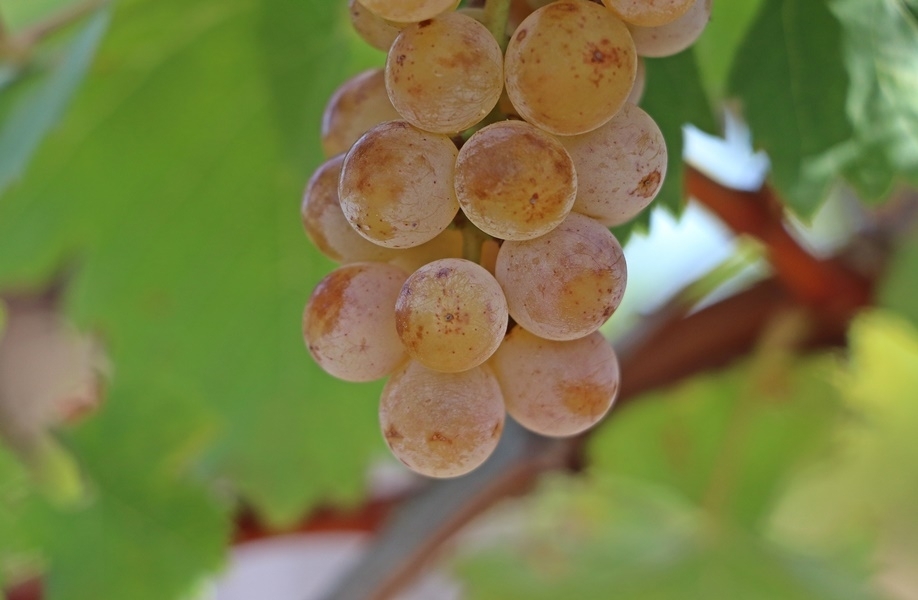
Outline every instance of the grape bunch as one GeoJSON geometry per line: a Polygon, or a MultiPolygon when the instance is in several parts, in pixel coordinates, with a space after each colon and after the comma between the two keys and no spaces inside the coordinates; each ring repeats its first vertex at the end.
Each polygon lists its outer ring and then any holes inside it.
{"type": "Polygon", "coordinates": [[[529,430],[549,436],[572,436],[596,424],[610,410],[621,380],[616,354],[598,330],[620,305],[628,275],[621,245],[608,228],[631,220],[655,198],[666,172],[667,154],[664,139],[654,120],[637,105],[643,88],[643,56],[663,56],[683,50],[699,36],[709,18],[712,0],[556,0],[491,0],[483,7],[458,7],[458,0],[350,0],[350,16],[356,31],[371,45],[387,52],[385,68],[366,71],[346,81],[329,100],[322,122],[322,146],[327,159],[308,181],[300,211],[306,232],[319,251],[342,265],[317,284],[304,311],[303,332],[309,352],[323,370],[343,380],[359,382],[389,377],[381,396],[379,414],[383,436],[394,455],[414,471],[433,477],[455,477],[478,467],[496,447],[508,414],[529,430]]]}

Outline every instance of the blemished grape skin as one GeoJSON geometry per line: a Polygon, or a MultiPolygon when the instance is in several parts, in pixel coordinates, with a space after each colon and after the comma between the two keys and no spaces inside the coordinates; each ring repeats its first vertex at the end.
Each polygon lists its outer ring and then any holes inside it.
{"type": "Polygon", "coordinates": [[[576,135],[595,129],[613,117],[630,93],[635,77],[637,55],[630,33],[624,23],[605,7],[583,0],[560,0],[535,11],[521,23],[510,40],[505,57],[505,79],[507,92],[512,104],[526,121],[556,135],[576,135]]]}
{"type": "Polygon", "coordinates": [[[449,226],[459,209],[454,189],[454,170],[458,151],[449,137],[420,130],[404,121],[390,121],[374,127],[355,143],[345,157],[339,182],[339,197],[343,213],[348,221],[360,235],[377,244],[391,248],[410,248],[433,239],[449,226]]]}
{"type": "Polygon", "coordinates": [[[369,129],[384,122],[402,118],[392,105],[385,87],[385,75],[383,69],[373,69],[361,73],[345,81],[334,93],[327,103],[323,116],[321,130],[323,152],[327,158],[347,152],[356,141],[369,129]]]}
{"type": "Polygon", "coordinates": [[[604,4],[624,21],[630,25],[635,25],[645,27],[657,27],[673,21],[686,13],[694,0],[603,0],[604,4]]]}
{"type": "Polygon", "coordinates": [[[406,360],[407,356],[396,331],[394,311],[395,301],[408,274],[397,267],[384,263],[351,263],[336,269],[319,282],[308,301],[303,316],[303,333],[308,350],[318,365],[329,374],[346,381],[357,382],[373,381],[388,375],[406,360]]]}
{"type": "Polygon", "coordinates": [[[555,340],[569,340],[584,337],[597,330],[612,314],[621,302],[627,278],[625,259],[619,242],[609,230],[597,221],[573,211],[561,225],[542,237],[525,241],[505,241],[498,252],[495,275],[506,295],[510,316],[521,326],[540,337],[555,340]]]}
{"type": "Polygon", "coordinates": [[[503,121],[488,126],[475,133],[460,150],[456,165],[456,194],[463,212],[469,220],[483,231],[499,239],[526,240],[543,235],[559,224],[571,210],[577,190],[577,177],[573,162],[562,144],[550,135],[527,123],[518,121],[503,121]]]}
{"type": "Polygon", "coordinates": [[[383,51],[387,51],[405,24],[401,23],[394,23],[386,20],[373,13],[361,4],[359,0],[349,0],[349,14],[352,26],[362,39],[373,47],[383,51]]]}
{"type": "Polygon", "coordinates": [[[505,296],[495,277],[478,264],[462,259],[441,259],[430,263],[414,272],[403,285],[395,304],[396,329],[409,355],[431,369],[444,372],[461,372],[482,364],[496,351],[504,336],[508,323],[508,311],[505,296]]]}
{"type": "Polygon", "coordinates": [[[341,263],[360,261],[384,261],[395,258],[396,251],[375,244],[362,237],[350,226],[341,209],[338,194],[338,182],[345,155],[341,154],[320,165],[308,182],[301,205],[301,218],[308,237],[322,254],[334,261],[341,263]]]}
{"type": "Polygon", "coordinates": [[[429,19],[454,8],[458,5],[459,0],[358,0],[371,12],[387,20],[399,23],[411,23],[429,19]]]}
{"type": "Polygon", "coordinates": [[[552,341],[538,337],[517,325],[506,337],[502,345],[488,363],[493,369],[500,385],[508,414],[524,427],[536,433],[548,436],[563,437],[575,435],[597,424],[611,408],[620,386],[620,373],[616,353],[599,331],[573,341],[552,341]]]}
{"type": "Polygon", "coordinates": [[[456,477],[467,473],[482,464],[495,449],[504,426],[505,412],[500,388],[491,369],[486,364],[460,373],[443,373],[428,369],[415,360],[410,360],[392,376],[382,391],[379,411],[381,428],[385,441],[395,456],[411,469],[426,476],[440,478],[456,477]]]}
{"type": "Polygon", "coordinates": [[[573,210],[596,219],[606,226],[618,225],[629,221],[649,205],[659,192],[666,174],[667,162],[667,151],[663,135],[655,121],[642,109],[627,102],[618,114],[602,127],[582,135],[559,138],[571,156],[578,174],[578,191],[573,210]]]}
{"type": "Polygon", "coordinates": [[[465,130],[483,119],[497,103],[503,88],[503,57],[499,45],[487,28],[472,17],[453,12],[406,27],[391,46],[386,63],[386,85],[391,102],[403,118],[421,129],[438,133],[454,133],[465,130]]]}
{"type": "Polygon", "coordinates": [[[630,28],[638,54],[642,56],[653,57],[663,57],[673,55],[686,49],[698,39],[706,27],[711,15],[712,0],[694,0],[688,11],[674,21],[658,27],[644,27],[634,26],[630,28]]]}

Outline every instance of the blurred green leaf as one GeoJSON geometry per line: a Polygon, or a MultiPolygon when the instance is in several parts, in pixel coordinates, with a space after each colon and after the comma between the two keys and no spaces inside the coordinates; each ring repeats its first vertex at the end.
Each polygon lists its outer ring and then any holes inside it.
{"type": "Polygon", "coordinates": [[[914,327],[918,327],[918,304],[915,300],[918,296],[918,240],[918,236],[912,235],[907,237],[896,251],[886,272],[878,294],[879,304],[896,312],[910,321],[914,327]]]}
{"type": "Polygon", "coordinates": [[[635,219],[612,230],[621,242],[625,243],[633,231],[646,231],[649,225],[652,208],[662,206],[675,215],[681,214],[684,205],[683,164],[682,158],[683,140],[682,126],[690,123],[709,132],[715,132],[717,127],[708,98],[703,87],[694,52],[689,50],[670,57],[655,59],[645,58],[647,77],[646,88],[640,104],[653,118],[661,129],[667,144],[668,159],[666,176],[660,191],[654,202],[635,219]]]}
{"type": "Polygon", "coordinates": [[[40,143],[61,117],[83,79],[109,22],[109,9],[101,9],[87,21],[68,43],[57,49],[49,67],[38,74],[30,74],[29,81],[0,90],[3,95],[15,95],[15,98],[2,98],[4,110],[0,110],[0,195],[25,171],[30,160],[40,143]]]}
{"type": "Polygon", "coordinates": [[[693,46],[698,61],[698,65],[705,87],[710,98],[719,100],[725,97],[728,76],[736,51],[765,0],[746,0],[742,2],[712,2],[711,18],[703,33],[693,46]]]}
{"type": "Polygon", "coordinates": [[[829,184],[840,168],[839,159],[826,152],[850,138],[852,131],[845,114],[848,76],[840,59],[842,44],[841,27],[824,0],[766,0],[734,59],[728,83],[729,91],[740,98],[744,116],[752,128],[754,142],[768,152],[772,166],[772,180],[788,205],[803,218],[811,217],[824,199],[829,184]]]}
{"type": "Polygon", "coordinates": [[[847,104],[848,117],[854,125],[856,135],[846,151],[851,154],[845,175],[867,200],[883,200],[897,178],[904,177],[913,183],[918,182],[918,80],[915,76],[915,66],[918,62],[918,19],[912,3],[901,0],[834,0],[831,7],[845,28],[845,61],[852,81],[847,104]]]}

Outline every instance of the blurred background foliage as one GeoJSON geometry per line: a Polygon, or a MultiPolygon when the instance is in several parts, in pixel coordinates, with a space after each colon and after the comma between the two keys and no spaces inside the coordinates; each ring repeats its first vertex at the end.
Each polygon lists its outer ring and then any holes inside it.
{"type": "MultiPolygon", "coordinates": [[[[65,354],[56,371],[17,369],[0,386],[0,588],[42,572],[48,599],[184,598],[224,565],[235,513],[244,501],[270,526],[287,527],[319,504],[353,505],[365,497],[368,465],[385,454],[375,421],[379,384],[343,384],[321,374],[304,350],[298,329],[302,307],[314,284],[333,267],[307,241],[298,222],[299,193],[320,161],[319,122],[326,99],[347,76],[384,60],[350,33],[344,3],[325,0],[0,0],[4,28],[0,69],[0,294],[0,331],[24,348],[10,317],[15,298],[61,289],[54,306],[67,318],[53,327],[75,349],[80,335],[91,333],[105,351],[88,362],[105,384],[104,403],[76,425],[45,406],[80,387],[46,385],[48,376],[71,368],[74,354],[65,354]],[[33,421],[26,423],[12,396],[15,385],[42,384],[33,421]]],[[[918,244],[908,235],[883,275],[876,308],[861,313],[850,330],[847,350],[799,357],[795,343],[806,319],[793,311],[770,324],[753,354],[727,370],[693,378],[624,407],[590,439],[585,473],[547,477],[536,491],[489,516],[505,520],[501,535],[465,546],[455,570],[472,598],[882,598],[918,598],[918,292],[918,244]]],[[[724,98],[739,98],[756,146],[769,152],[772,183],[797,217],[809,223],[827,198],[839,198],[842,179],[875,206],[918,179],[918,9],[913,0],[716,0],[711,25],[693,51],[649,62],[645,107],[661,124],[671,147],[668,183],[657,204],[677,213],[682,209],[682,124],[717,133],[724,98]]],[[[654,260],[687,253],[661,241],[654,260]]],[[[634,226],[648,228],[649,212],[634,226]]]]}

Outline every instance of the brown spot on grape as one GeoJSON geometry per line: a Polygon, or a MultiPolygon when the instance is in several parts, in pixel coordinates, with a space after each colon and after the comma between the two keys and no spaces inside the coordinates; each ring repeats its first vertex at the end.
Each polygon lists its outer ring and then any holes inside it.
{"type": "Polygon", "coordinates": [[[384,437],[389,441],[394,440],[403,439],[404,437],[396,428],[393,423],[388,428],[384,433],[384,437]]]}
{"type": "Polygon", "coordinates": [[[341,310],[346,304],[346,293],[354,277],[363,272],[362,268],[344,269],[334,272],[321,281],[314,290],[308,310],[310,332],[315,332],[318,338],[326,336],[334,330],[337,325],[341,310]]]}
{"type": "Polygon", "coordinates": [[[396,57],[396,62],[399,66],[403,66],[407,55],[401,54],[396,57]]]}
{"type": "Polygon", "coordinates": [[[418,25],[419,28],[423,28],[427,27],[432,24],[432,20],[430,19],[426,19],[424,20],[419,22],[418,25]]]}
{"type": "Polygon", "coordinates": [[[597,418],[606,411],[614,395],[614,387],[610,388],[593,382],[562,382],[557,385],[555,390],[565,408],[575,415],[585,417],[591,420],[597,418]]]}
{"type": "Polygon", "coordinates": [[[497,421],[492,429],[491,434],[491,438],[498,438],[502,432],[503,424],[501,421],[497,421]]]}
{"type": "Polygon", "coordinates": [[[517,42],[521,42],[525,39],[529,32],[525,29],[521,29],[517,32],[516,36],[516,40],[517,42]]]}
{"type": "Polygon", "coordinates": [[[645,198],[651,197],[655,193],[659,186],[661,178],[660,170],[655,170],[643,178],[634,192],[638,195],[645,198]]]}
{"type": "Polygon", "coordinates": [[[436,431],[431,434],[429,441],[432,442],[440,442],[452,445],[453,440],[442,433],[443,432],[436,431]]]}

